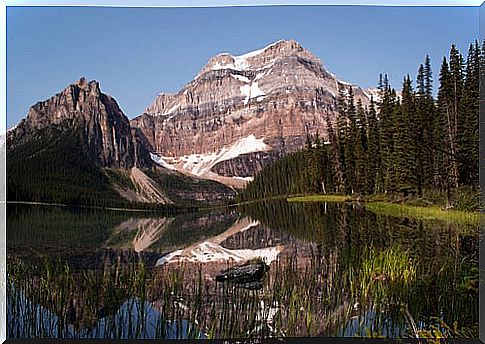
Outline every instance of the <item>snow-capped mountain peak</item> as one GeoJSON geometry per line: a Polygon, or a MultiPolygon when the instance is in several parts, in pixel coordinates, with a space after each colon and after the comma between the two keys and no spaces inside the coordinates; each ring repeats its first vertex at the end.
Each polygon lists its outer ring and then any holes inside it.
{"type": "Polygon", "coordinates": [[[325,134],[328,117],[334,124],[337,113],[336,101],[340,89],[352,87],[356,100],[361,99],[364,106],[369,104],[371,93],[356,86],[340,80],[324,68],[319,58],[293,40],[279,40],[263,48],[238,55],[222,53],[211,58],[194,80],[189,81],[177,94],[160,94],[146,109],[144,114],[132,120],[132,125],[140,129],[145,135],[153,153],[164,159],[164,163],[179,162],[185,157],[201,155],[209,157],[203,161],[194,161],[195,166],[184,165],[191,175],[200,165],[209,166],[205,174],[215,172],[245,178],[253,175],[255,171],[282,154],[299,149],[303,145],[307,132],[325,134]],[[212,160],[212,154],[217,155],[227,147],[232,147],[250,136],[268,146],[264,151],[250,150],[226,160],[212,160]],[[242,156],[250,157],[251,162],[243,161],[242,156]],[[236,161],[239,167],[232,166],[236,161]]]}

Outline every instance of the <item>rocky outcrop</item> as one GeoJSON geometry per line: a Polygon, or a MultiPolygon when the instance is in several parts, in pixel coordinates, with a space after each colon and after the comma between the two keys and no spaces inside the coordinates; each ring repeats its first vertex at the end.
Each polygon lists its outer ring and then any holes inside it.
{"type": "MultiPolygon", "coordinates": [[[[267,147],[245,151],[237,157],[231,156],[210,166],[210,171],[221,175],[245,177],[252,176],[265,165],[284,154],[303,147],[307,133],[326,133],[327,117],[335,123],[337,112],[336,102],[339,90],[352,88],[357,100],[361,99],[364,105],[369,104],[372,93],[339,80],[325,69],[318,58],[294,40],[276,42],[263,49],[239,56],[224,53],[211,58],[195,78],[176,94],[161,94],[146,108],[145,113],[133,119],[130,124],[143,132],[148,142],[149,149],[161,157],[176,158],[187,156],[216,154],[235,145],[251,136],[256,140],[263,140],[267,147]]],[[[194,169],[186,167],[191,173],[194,169]]]]}
{"type": "Polygon", "coordinates": [[[269,270],[269,266],[262,261],[255,262],[249,262],[239,266],[232,267],[223,271],[215,277],[215,281],[220,282],[228,282],[239,285],[247,289],[261,289],[262,285],[261,281],[265,274],[269,270]]]}
{"type": "Polygon", "coordinates": [[[48,127],[56,126],[73,131],[77,135],[81,135],[81,139],[89,153],[101,167],[130,168],[134,166],[146,167],[151,164],[142,133],[137,129],[132,129],[128,119],[123,113],[114,98],[101,92],[98,81],[87,82],[85,78],[81,78],[75,83],[70,85],[65,89],[48,100],[39,102],[31,107],[26,118],[21,121],[14,129],[8,132],[8,148],[13,148],[24,143],[36,135],[36,133],[48,127]]]}

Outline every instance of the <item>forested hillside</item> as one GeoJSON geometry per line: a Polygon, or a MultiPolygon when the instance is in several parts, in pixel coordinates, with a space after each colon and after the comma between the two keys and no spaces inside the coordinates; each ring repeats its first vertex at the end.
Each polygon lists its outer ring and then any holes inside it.
{"type": "Polygon", "coordinates": [[[116,207],[160,210],[170,212],[191,209],[209,203],[222,202],[234,196],[232,190],[218,183],[210,181],[201,181],[181,175],[177,173],[167,175],[156,170],[143,170],[158,182],[156,187],[173,198],[176,204],[166,204],[150,203],[127,199],[121,196],[115,187],[124,186],[134,192],[138,191],[129,176],[131,170],[110,169],[102,168],[87,151],[85,144],[81,137],[80,128],[67,123],[42,129],[35,132],[31,140],[23,144],[10,149],[7,155],[7,196],[9,201],[55,203],[59,204],[104,207],[116,207]]]}
{"type": "Polygon", "coordinates": [[[443,58],[439,75],[439,87],[436,99],[433,95],[433,75],[429,56],[420,64],[414,83],[409,75],[404,77],[400,96],[390,87],[387,74],[379,77],[380,100],[373,100],[367,108],[354,99],[352,88],[341,89],[337,102],[339,115],[335,124],[327,118],[328,133],[323,137],[316,133],[308,135],[306,149],[287,156],[261,171],[239,196],[240,200],[257,199],[279,195],[302,194],[335,194],[363,195],[386,194],[406,198],[433,194],[444,196],[449,203],[452,198],[461,197],[475,198],[478,187],[479,158],[478,143],[479,90],[480,64],[484,55],[478,42],[470,45],[466,60],[453,44],[449,56],[443,58]],[[458,189],[461,196],[455,196],[458,189]]]}
{"type": "Polygon", "coordinates": [[[57,203],[100,206],[119,205],[126,203],[110,186],[107,178],[84,148],[78,128],[72,128],[66,125],[43,129],[37,132],[34,139],[24,144],[9,150],[7,156],[7,200],[12,201],[39,201],[57,203]]]}

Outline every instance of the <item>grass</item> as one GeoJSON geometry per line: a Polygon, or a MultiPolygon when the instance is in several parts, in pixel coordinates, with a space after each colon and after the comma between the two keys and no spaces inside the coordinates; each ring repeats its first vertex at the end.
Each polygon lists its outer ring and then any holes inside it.
{"type": "Polygon", "coordinates": [[[423,338],[427,339],[431,343],[442,343],[443,339],[456,338],[461,338],[472,337],[476,334],[478,330],[476,326],[466,327],[459,327],[456,322],[450,325],[445,322],[439,318],[433,318],[434,322],[427,329],[423,329],[418,331],[419,338],[423,338]],[[432,341],[433,338],[436,341],[432,341]]]}
{"type": "Polygon", "coordinates": [[[348,201],[352,199],[350,196],[342,195],[309,195],[307,196],[290,197],[286,199],[289,202],[343,202],[348,201]]]}
{"type": "MultiPolygon", "coordinates": [[[[422,206],[398,203],[394,203],[384,200],[379,200],[377,197],[372,199],[367,199],[365,203],[365,208],[375,214],[398,217],[404,217],[422,220],[440,220],[459,225],[469,225],[478,226],[480,221],[480,213],[476,211],[454,210],[444,210],[436,205],[422,206]]],[[[287,202],[343,202],[355,200],[353,197],[344,195],[307,195],[287,198],[287,202]]]]}
{"type": "Polygon", "coordinates": [[[394,245],[384,250],[365,249],[362,255],[362,262],[357,271],[353,271],[350,275],[355,277],[350,280],[352,293],[362,303],[369,298],[380,303],[383,300],[399,299],[403,296],[408,294],[408,289],[416,279],[417,273],[417,263],[411,259],[409,251],[404,249],[398,245],[394,245]]]}
{"type": "Polygon", "coordinates": [[[111,182],[121,187],[126,188],[135,192],[136,192],[136,187],[130,177],[130,172],[125,170],[122,170],[106,168],[107,169],[104,169],[105,174],[106,174],[111,182]]]}
{"type": "Polygon", "coordinates": [[[386,202],[373,202],[369,203],[366,203],[365,208],[370,211],[377,214],[382,215],[404,217],[423,220],[441,220],[460,225],[469,225],[478,226],[480,221],[480,213],[476,212],[453,210],[443,210],[436,206],[423,207],[404,204],[398,204],[386,202]]]}

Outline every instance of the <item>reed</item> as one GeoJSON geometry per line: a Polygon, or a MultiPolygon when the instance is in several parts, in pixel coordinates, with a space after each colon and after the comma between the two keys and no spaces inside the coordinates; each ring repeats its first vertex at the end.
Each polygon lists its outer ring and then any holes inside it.
{"type": "MultiPolygon", "coordinates": [[[[416,286],[420,265],[412,259],[410,251],[398,246],[393,246],[385,250],[367,249],[360,255],[360,261],[353,257],[322,255],[315,254],[304,262],[297,257],[288,257],[272,265],[270,274],[263,280],[263,290],[248,290],[224,283],[206,284],[202,274],[202,265],[190,274],[185,266],[153,272],[140,262],[127,266],[113,266],[109,271],[76,273],[67,265],[46,260],[41,267],[34,267],[19,263],[10,265],[8,294],[9,312],[8,334],[13,337],[152,338],[254,338],[296,336],[337,335],[351,323],[353,318],[365,319],[372,313],[376,320],[372,328],[366,328],[365,323],[354,330],[355,334],[374,337],[383,335],[386,325],[385,319],[380,319],[381,310],[411,302],[416,286]],[[83,304],[81,313],[72,307],[73,297],[83,304]],[[22,319],[22,326],[18,325],[11,319],[22,319]],[[152,313],[154,309],[160,311],[155,318],[152,313]],[[353,305],[360,304],[357,314],[353,305]]],[[[474,330],[455,331],[455,335],[469,336],[474,330]]]]}

